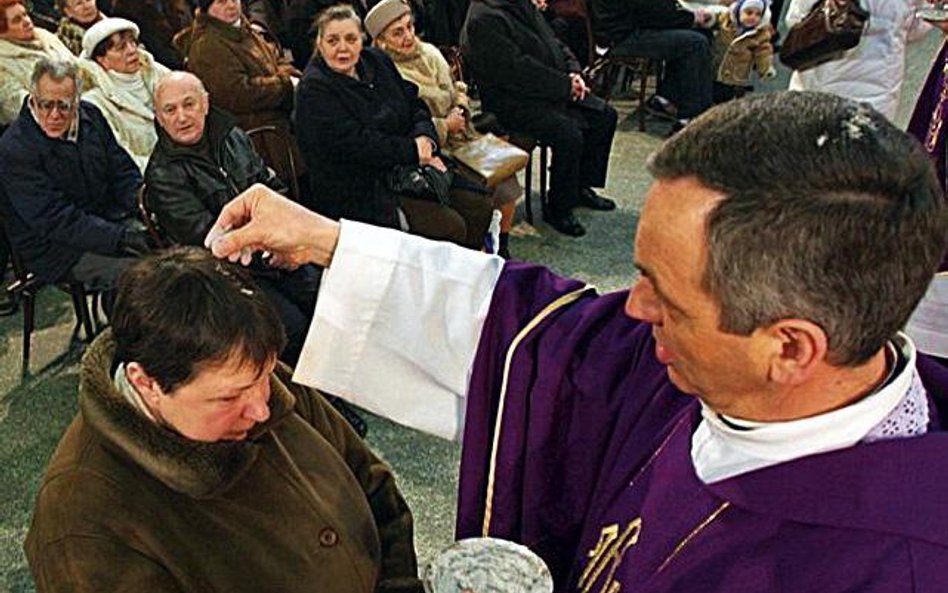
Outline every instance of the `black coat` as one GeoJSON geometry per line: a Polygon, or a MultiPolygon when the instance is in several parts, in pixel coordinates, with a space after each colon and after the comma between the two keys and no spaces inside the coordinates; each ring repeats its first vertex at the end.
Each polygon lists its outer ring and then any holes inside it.
{"type": "Polygon", "coordinates": [[[124,227],[122,222],[136,215],[136,194],[142,179],[138,168],[127,152],[116,141],[111,129],[99,110],[89,103],[79,102],[79,134],[76,142],[48,138],[33,118],[25,101],[20,114],[0,140],[0,162],[3,168],[0,183],[5,198],[2,205],[3,217],[11,242],[24,258],[30,270],[45,282],[59,281],[75,264],[84,252],[115,256],[124,227]]]}
{"type": "Polygon", "coordinates": [[[466,64],[478,84],[485,110],[495,113],[502,122],[519,120],[519,116],[552,110],[564,111],[570,99],[572,85],[568,73],[580,71],[580,66],[568,48],[557,39],[540,12],[527,0],[472,0],[461,38],[461,45],[466,64]]]}
{"type": "Polygon", "coordinates": [[[366,48],[362,52],[357,68],[359,80],[331,70],[320,57],[314,56],[298,87],[296,122],[299,143],[309,172],[315,209],[326,216],[356,220],[395,227],[397,199],[385,186],[385,177],[395,165],[418,165],[415,137],[425,135],[437,143],[437,135],[427,106],[418,96],[416,85],[402,79],[390,58],[377,48],[366,48]]]}
{"type": "Polygon", "coordinates": [[[262,183],[278,191],[285,192],[285,187],[255,151],[252,142],[244,131],[237,127],[234,117],[223,111],[212,108],[207,116],[205,132],[209,150],[207,156],[195,147],[176,144],[156,122],[158,140],[145,173],[148,207],[156,217],[162,235],[172,243],[200,246],[224,205],[254,183],[262,183]]]}
{"type": "Polygon", "coordinates": [[[637,29],[668,29],[691,28],[694,23],[694,13],[686,9],[676,0],[592,0],[595,33],[611,44],[616,44],[637,29]]]}

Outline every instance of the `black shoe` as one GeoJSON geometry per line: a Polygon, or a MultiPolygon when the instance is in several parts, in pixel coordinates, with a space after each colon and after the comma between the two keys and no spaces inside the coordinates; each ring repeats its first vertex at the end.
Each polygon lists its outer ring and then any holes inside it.
{"type": "Polygon", "coordinates": [[[610,211],[616,209],[616,203],[612,200],[598,195],[591,188],[583,188],[580,192],[579,206],[599,211],[610,211]]]}
{"type": "Polygon", "coordinates": [[[678,110],[677,106],[667,99],[659,95],[651,95],[645,102],[645,108],[648,113],[660,117],[671,119],[676,119],[678,115],[678,110]]]}
{"type": "Polygon", "coordinates": [[[586,234],[586,231],[582,224],[576,219],[571,211],[561,215],[550,215],[544,216],[544,221],[550,226],[561,233],[573,237],[580,237],[586,234]]]}

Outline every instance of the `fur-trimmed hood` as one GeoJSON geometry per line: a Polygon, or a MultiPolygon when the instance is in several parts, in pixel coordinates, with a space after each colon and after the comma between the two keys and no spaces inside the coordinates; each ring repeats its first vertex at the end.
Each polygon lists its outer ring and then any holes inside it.
{"type": "MultiPolygon", "coordinates": [[[[79,385],[79,402],[81,413],[91,429],[100,434],[108,447],[125,456],[171,489],[196,499],[209,498],[228,490],[251,466],[257,457],[259,445],[255,442],[294,411],[295,399],[275,374],[271,377],[270,418],[252,429],[246,440],[240,441],[201,442],[188,439],[167,428],[154,423],[136,411],[114,385],[112,378],[115,347],[111,332],[107,331],[94,341],[84,356],[79,385]]],[[[287,370],[278,371],[289,379],[287,370]]]]}

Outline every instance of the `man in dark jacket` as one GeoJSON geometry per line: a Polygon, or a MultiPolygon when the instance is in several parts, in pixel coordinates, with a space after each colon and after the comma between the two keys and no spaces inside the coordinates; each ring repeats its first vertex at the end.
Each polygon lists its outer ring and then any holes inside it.
{"type": "Polygon", "coordinates": [[[584,206],[599,210],[615,209],[615,203],[597,195],[589,188],[604,186],[611,146],[617,120],[615,110],[589,93],[580,74],[580,66],[568,48],[557,39],[543,17],[529,0],[473,0],[461,36],[462,50],[472,73],[479,85],[485,110],[494,113],[502,126],[511,131],[527,134],[550,146],[553,152],[550,198],[545,220],[558,231],[571,236],[582,236],[586,230],[571,212],[575,206],[584,206]]]}
{"type": "Polygon", "coordinates": [[[693,29],[713,26],[715,20],[711,13],[703,9],[693,12],[685,8],[676,0],[592,0],[596,35],[612,47],[611,54],[617,56],[640,56],[664,61],[664,73],[659,82],[658,95],[670,101],[672,105],[660,99],[652,105],[682,120],[690,120],[712,105],[712,72],[710,42],[708,35],[693,29]]]}
{"type": "MultiPolygon", "coordinates": [[[[285,193],[286,186],[262,161],[245,132],[236,126],[235,119],[226,112],[210,108],[207,92],[198,78],[187,72],[173,72],[160,81],[155,90],[156,125],[159,138],[145,174],[147,206],[157,219],[159,231],[168,243],[201,246],[204,237],[225,204],[255,182],[285,193]]],[[[279,270],[258,259],[252,263],[252,276],[279,313],[288,337],[281,359],[293,365],[298,357],[314,306],[320,272],[313,266],[304,266],[292,272],[279,270]]]]}
{"type": "MultiPolygon", "coordinates": [[[[79,280],[90,289],[108,293],[114,288],[118,275],[139,255],[149,250],[147,237],[136,217],[136,193],[142,182],[139,170],[127,152],[119,146],[107,122],[96,107],[79,101],[78,71],[74,64],[43,59],[38,63],[33,73],[30,96],[24,103],[19,116],[0,140],[0,163],[4,164],[0,182],[2,217],[13,247],[22,255],[29,269],[44,282],[79,280]]],[[[106,294],[106,314],[110,309],[111,299],[106,294]]]]}

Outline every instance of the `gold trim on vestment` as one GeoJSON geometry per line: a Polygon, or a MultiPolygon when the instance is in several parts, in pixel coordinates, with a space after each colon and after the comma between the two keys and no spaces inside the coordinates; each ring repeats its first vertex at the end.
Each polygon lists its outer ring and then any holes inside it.
{"type": "Polygon", "coordinates": [[[516,335],[507,351],[505,359],[501,389],[494,429],[485,502],[484,518],[482,528],[482,536],[488,537],[492,511],[496,465],[501,431],[511,363],[515,350],[527,335],[555,311],[574,302],[588,292],[595,290],[593,286],[587,285],[581,288],[561,296],[549,304],[538,314],[516,335]]]}
{"type": "Polygon", "coordinates": [[[677,545],[672,552],[662,563],[655,573],[661,572],[679,553],[687,544],[731,505],[730,501],[725,501],[716,509],[677,545]]]}

